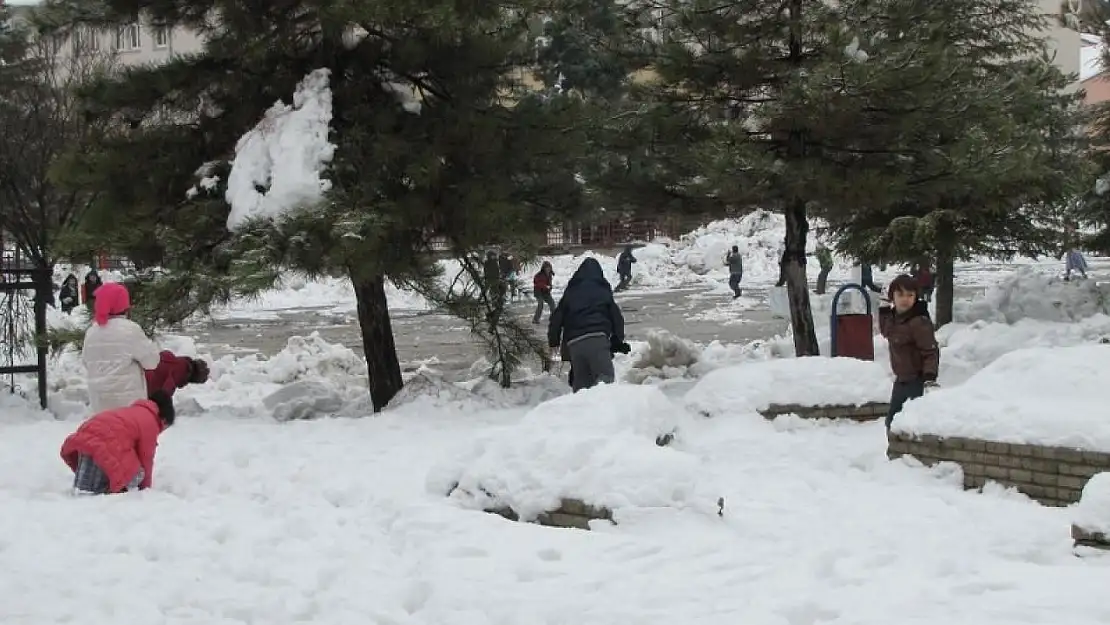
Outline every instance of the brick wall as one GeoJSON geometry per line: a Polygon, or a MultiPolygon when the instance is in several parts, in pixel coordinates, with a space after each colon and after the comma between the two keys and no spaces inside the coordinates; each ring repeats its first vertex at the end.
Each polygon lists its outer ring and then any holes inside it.
{"type": "Polygon", "coordinates": [[[862,422],[885,418],[889,408],[888,403],[868,403],[861,405],[806,406],[795,404],[771,404],[766,410],[760,411],[761,415],[768,419],[772,419],[785,414],[796,414],[803,419],[845,419],[862,422]]]}
{"type": "Polygon", "coordinates": [[[1053,506],[1067,506],[1079,500],[1083,486],[1096,473],[1110,471],[1110,454],[1063,447],[1003,443],[956,437],[947,438],[929,435],[910,436],[891,433],[888,437],[888,457],[892,459],[908,454],[929,465],[944,461],[956,462],[963,468],[965,489],[977,489],[990,480],[1015,488],[1044,505],[1053,506]]]}

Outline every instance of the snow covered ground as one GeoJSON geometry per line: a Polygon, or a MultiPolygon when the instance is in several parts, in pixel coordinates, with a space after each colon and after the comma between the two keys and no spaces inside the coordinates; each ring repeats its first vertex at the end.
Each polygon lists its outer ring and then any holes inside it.
{"type": "MultiPolygon", "coordinates": [[[[762,315],[777,256],[774,236],[722,226],[673,244],[640,249],[639,284],[621,300],[627,306],[634,352],[616,359],[621,385],[567,398],[563,379],[534,375],[507,392],[480,378],[480,364],[462,384],[446,381],[432,359],[406,373],[410,383],[394,407],[378,417],[277,421],[264,399],[295,384],[338,404],[340,416],[366,415],[365,366],[357,352],[307,332],[271,353],[244,353],[191,336],[162,336],[163,347],[213,360],[210,384],[179,390],[180,422],[162,436],[153,490],[124,496],[73,499],[70,473],[57,455],[62,440],[85,415],[84,372],[72,352],[51,361],[51,414],[33,410],[17,396],[0,396],[0,624],[117,624],[122,620],[180,625],[227,623],[425,624],[429,625],[675,623],[786,625],[909,623],[982,625],[1059,622],[1083,625],[1110,621],[1102,592],[1110,580],[1110,559],[1074,558],[1068,531],[1074,512],[1040,507],[1021,495],[990,486],[982,494],[963,492],[961,476],[947,467],[925,468],[910,460],[886,461],[883,424],[829,424],[782,417],[770,423],[753,412],[764,403],[833,397],[838,401],[882,399],[887,381],[885,341],[876,338],[876,364],[793,360],[784,321],[757,341],[731,342],[727,336],[758,323],[727,325],[721,307],[735,306],[734,318],[762,315]],[[475,502],[446,497],[450,481],[485,485],[498,481],[502,500],[530,503],[572,493],[604,500],[618,509],[617,526],[599,525],[591,533],[515,523],[473,509],[475,502]],[[752,297],[720,301],[723,268],[711,266],[733,239],[747,251],[752,297]],[[719,341],[686,340],[690,329],[719,324],[719,341]],[[672,447],[655,447],[654,432],[677,427],[672,447]],[[723,518],[716,515],[716,496],[726,500],[723,518]],[[659,290],[687,289],[667,300],[659,290]]],[[[1093,258],[1094,280],[1060,283],[1059,263],[985,264],[962,265],[958,321],[942,330],[941,395],[993,364],[1020,359],[1019,349],[1096,345],[1110,334],[1110,313],[1097,281],[1106,279],[1110,263],[1093,258]]],[[[354,304],[344,281],[302,282],[230,309],[245,336],[259,331],[251,322],[286,318],[290,310],[338,310],[354,304]]],[[[419,311],[423,302],[391,291],[396,313],[419,311]]],[[[580,259],[555,258],[559,288],[580,259]]],[[[439,317],[410,314],[412,332],[439,317]]],[[[52,317],[54,323],[80,326],[80,318],[52,317]]],[[[848,279],[847,263],[839,264],[833,278],[848,279]]]]}

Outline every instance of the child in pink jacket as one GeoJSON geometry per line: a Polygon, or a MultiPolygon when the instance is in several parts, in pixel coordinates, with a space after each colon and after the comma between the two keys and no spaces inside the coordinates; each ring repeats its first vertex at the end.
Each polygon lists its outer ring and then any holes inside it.
{"type": "Polygon", "coordinates": [[[84,422],[64,442],[61,449],[61,457],[74,473],[74,489],[77,494],[105,494],[125,492],[137,488],[141,490],[152,487],[155,453],[159,435],[174,423],[175,412],[172,400],[164,391],[157,390],[149,398],[134,402],[131,406],[100,412],[84,422]]]}

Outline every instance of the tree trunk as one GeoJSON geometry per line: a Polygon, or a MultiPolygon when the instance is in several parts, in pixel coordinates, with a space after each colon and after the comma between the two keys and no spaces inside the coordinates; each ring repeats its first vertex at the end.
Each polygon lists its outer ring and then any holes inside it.
{"type": "Polygon", "coordinates": [[[953,321],[954,285],[954,255],[951,245],[943,242],[938,245],[935,276],[936,284],[936,315],[935,324],[938,328],[953,321]]]}
{"type": "Polygon", "coordinates": [[[400,366],[388,311],[384,276],[375,276],[371,278],[357,279],[352,275],[364,353],[367,364],[371,398],[374,411],[378,412],[385,408],[391,399],[400,391],[403,385],[400,366]]]}
{"type": "Polygon", "coordinates": [[[785,249],[782,260],[787,281],[789,304],[796,356],[819,356],[819,350],[811,308],[806,271],[806,257],[805,253],[808,230],[808,223],[804,201],[796,200],[786,211],[785,249]]]}
{"type": "Polygon", "coordinates": [[[47,360],[49,349],[47,337],[48,328],[47,313],[48,301],[53,297],[52,266],[40,266],[35,268],[32,279],[35,284],[35,296],[33,300],[34,316],[34,330],[36,351],[37,387],[40,407],[45,410],[48,404],[47,390],[48,386],[47,373],[47,360]]]}
{"type": "MultiPolygon", "coordinates": [[[[806,271],[806,242],[808,231],[808,221],[806,213],[806,201],[802,198],[791,198],[785,206],[786,228],[783,257],[780,261],[787,280],[788,297],[796,356],[818,356],[819,352],[810,302],[806,271]]],[[[791,0],[789,6],[789,57],[791,64],[800,67],[803,61],[802,22],[803,0],[791,0]]],[[[792,162],[799,163],[806,157],[806,134],[804,128],[796,125],[787,132],[786,152],[792,162]]]]}

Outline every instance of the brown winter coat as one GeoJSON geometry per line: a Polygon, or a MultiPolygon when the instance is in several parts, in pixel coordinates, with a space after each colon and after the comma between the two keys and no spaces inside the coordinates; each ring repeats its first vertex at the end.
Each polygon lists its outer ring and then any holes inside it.
{"type": "Polygon", "coordinates": [[[888,339],[891,368],[898,381],[905,382],[920,379],[927,381],[936,381],[939,367],[940,353],[936,340],[932,323],[925,304],[919,301],[914,307],[904,313],[897,313],[890,308],[885,307],[880,309],[880,332],[888,339]]]}

